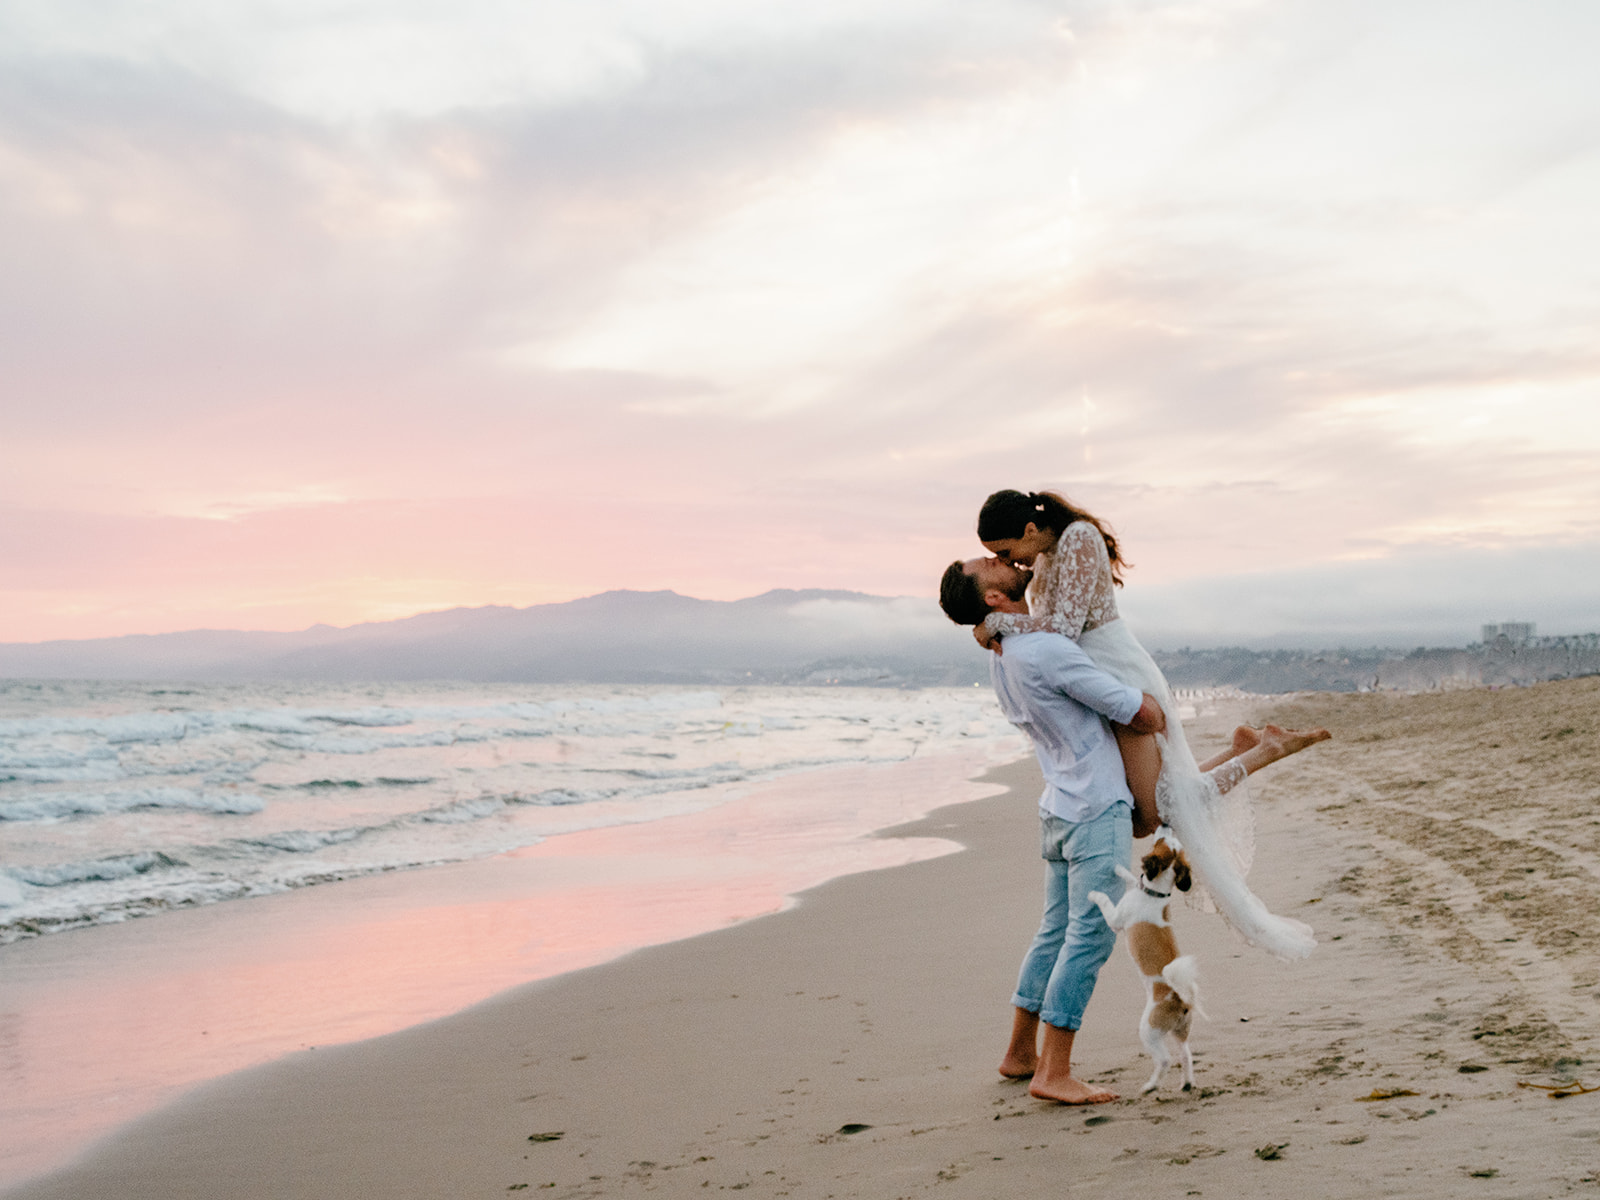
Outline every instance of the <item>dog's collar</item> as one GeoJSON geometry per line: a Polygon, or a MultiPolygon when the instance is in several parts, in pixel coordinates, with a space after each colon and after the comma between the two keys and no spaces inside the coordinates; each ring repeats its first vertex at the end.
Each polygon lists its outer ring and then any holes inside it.
{"type": "Polygon", "coordinates": [[[1140,883],[1141,890],[1148,895],[1157,898],[1170,898],[1172,892],[1160,892],[1155,890],[1148,886],[1142,879],[1140,883]]]}

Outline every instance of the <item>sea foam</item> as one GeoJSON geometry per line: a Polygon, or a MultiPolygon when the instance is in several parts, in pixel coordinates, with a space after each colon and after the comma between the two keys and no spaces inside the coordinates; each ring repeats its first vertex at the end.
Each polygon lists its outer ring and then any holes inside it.
{"type": "Polygon", "coordinates": [[[229,792],[207,793],[172,787],[149,788],[96,792],[52,792],[14,799],[0,799],[0,821],[46,821],[138,811],[167,809],[224,814],[248,814],[262,811],[266,802],[257,795],[229,792]]]}
{"type": "Polygon", "coordinates": [[[553,834],[596,825],[645,821],[721,802],[743,783],[847,763],[891,762],[980,742],[1015,751],[1016,739],[985,692],[954,688],[907,692],[860,689],[738,689],[457,685],[281,685],[194,687],[181,696],[136,684],[55,684],[51,693],[0,683],[0,874],[0,941],[383,872],[483,857],[538,843],[553,834]]]}

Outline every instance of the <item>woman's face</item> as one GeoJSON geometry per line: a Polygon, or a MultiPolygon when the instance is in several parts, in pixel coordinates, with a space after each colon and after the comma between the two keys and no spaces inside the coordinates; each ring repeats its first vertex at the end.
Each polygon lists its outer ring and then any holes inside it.
{"type": "Polygon", "coordinates": [[[1020,537],[983,542],[986,549],[1002,562],[1027,567],[1032,567],[1038,554],[1053,550],[1057,541],[1057,536],[1049,530],[1040,530],[1034,523],[1029,522],[1020,537]]]}

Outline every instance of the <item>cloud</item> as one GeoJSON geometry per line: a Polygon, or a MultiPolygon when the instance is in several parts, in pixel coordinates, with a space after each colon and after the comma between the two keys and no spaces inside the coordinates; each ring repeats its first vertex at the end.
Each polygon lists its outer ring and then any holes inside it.
{"type": "Polygon", "coordinates": [[[832,598],[811,599],[794,605],[789,612],[806,625],[826,630],[851,643],[870,642],[875,638],[890,637],[901,640],[913,635],[944,644],[952,642],[950,622],[929,598],[898,597],[884,603],[832,598]]]}
{"type": "Polygon", "coordinates": [[[287,391],[305,391],[338,374],[404,359],[449,369],[467,357],[540,341],[579,324],[608,297],[620,271],[718,218],[852,124],[891,122],[922,106],[959,107],[964,96],[1013,88],[1045,55],[1025,39],[960,39],[964,28],[901,31],[841,25],[782,43],[640,50],[638,68],[614,88],[563,100],[458,107],[425,116],[388,114],[376,127],[345,128],[270,104],[209,74],[167,62],[55,55],[11,60],[0,97],[0,172],[11,185],[3,246],[10,269],[0,299],[22,334],[16,369],[72,378],[73,347],[93,341],[95,366],[81,391],[96,390],[103,371],[120,371],[141,390],[129,398],[102,398],[102,410],[182,410],[200,402],[169,382],[208,358],[210,383],[266,376],[287,391]],[[148,385],[159,372],[169,384],[150,396],[148,385]]]}
{"type": "Polygon", "coordinates": [[[106,3],[91,24],[66,6],[14,2],[0,9],[0,319],[5,322],[0,498],[10,514],[6,638],[221,623],[343,621],[447,603],[526,603],[633,585],[729,599],[783,585],[929,594],[942,563],[969,552],[976,504],[996,486],[1059,484],[1119,526],[1146,588],[1264,569],[1362,571],[1364,561],[1593,542],[1600,505],[1595,292],[1592,122],[1600,103],[1576,62],[1590,18],[1536,2],[1509,29],[1489,12],[1437,5],[1188,3],[825,4],[785,13],[742,4],[483,5],[244,3],[223,20],[193,2],[106,3]]]}
{"type": "Polygon", "coordinates": [[[1382,560],[1224,575],[1141,590],[1131,584],[1119,604],[1147,645],[1158,647],[1237,645],[1266,648],[1461,646],[1478,639],[1481,625],[1508,620],[1534,621],[1542,635],[1600,633],[1600,540],[1583,543],[1492,550],[1410,547],[1382,560]]]}

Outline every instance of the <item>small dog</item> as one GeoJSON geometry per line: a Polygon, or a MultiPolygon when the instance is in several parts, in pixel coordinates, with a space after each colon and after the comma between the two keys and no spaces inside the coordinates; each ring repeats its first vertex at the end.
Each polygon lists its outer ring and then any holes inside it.
{"type": "Polygon", "coordinates": [[[1103,892],[1090,892],[1087,898],[1097,904],[1112,930],[1126,930],[1129,951],[1146,984],[1147,1002],[1140,1023],[1140,1039],[1156,1065],[1152,1075],[1140,1092],[1144,1095],[1154,1090],[1173,1061],[1181,1061],[1185,1092],[1194,1085],[1193,1063],[1188,1040],[1193,1015],[1205,1016],[1199,1004],[1196,963],[1192,956],[1180,956],[1168,917],[1168,904],[1173,890],[1188,891],[1192,883],[1189,863],[1172,831],[1162,825],[1150,852],[1142,860],[1143,878],[1118,863],[1115,871],[1130,885],[1115,906],[1103,892]]]}

